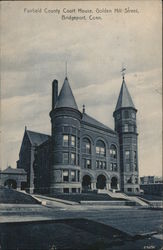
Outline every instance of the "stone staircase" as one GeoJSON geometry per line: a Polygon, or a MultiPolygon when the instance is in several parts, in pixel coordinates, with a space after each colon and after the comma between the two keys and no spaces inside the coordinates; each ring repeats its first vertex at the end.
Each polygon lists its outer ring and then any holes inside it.
{"type": "Polygon", "coordinates": [[[139,198],[135,196],[129,196],[123,193],[118,192],[114,192],[107,190],[100,190],[99,188],[98,193],[103,194],[107,194],[113,198],[115,198],[119,199],[119,198],[134,202],[138,205],[145,207],[149,207],[149,203],[146,202],[139,198]]]}

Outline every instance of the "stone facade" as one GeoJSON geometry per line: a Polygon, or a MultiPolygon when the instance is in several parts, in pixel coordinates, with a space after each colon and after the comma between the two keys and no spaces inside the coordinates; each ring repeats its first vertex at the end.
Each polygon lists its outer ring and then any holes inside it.
{"type": "Polygon", "coordinates": [[[115,121],[115,131],[86,114],[84,106],[82,112],[79,111],[68,80],[66,76],[59,95],[58,94],[58,83],[55,79],[52,84],[52,108],[50,113],[51,123],[51,136],[46,135],[30,131],[25,128],[24,136],[19,156],[19,160],[17,164],[18,168],[22,168],[27,171],[28,189],[29,192],[52,193],[75,193],[86,192],[101,189],[122,191],[126,193],[139,193],[138,159],[137,150],[137,141],[136,110],[129,93],[124,78],[123,81],[116,108],[113,114],[115,121]]]}

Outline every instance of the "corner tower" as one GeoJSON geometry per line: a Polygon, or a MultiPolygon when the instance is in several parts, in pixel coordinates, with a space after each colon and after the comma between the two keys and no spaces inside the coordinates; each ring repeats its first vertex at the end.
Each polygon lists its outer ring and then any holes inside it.
{"type": "Polygon", "coordinates": [[[135,107],[129,92],[126,85],[124,76],[123,74],[123,79],[121,88],[116,107],[114,112],[113,115],[115,122],[115,129],[118,133],[119,135],[120,153],[120,165],[121,183],[122,191],[128,194],[138,194],[140,190],[139,183],[138,160],[138,150],[137,139],[138,135],[137,130],[136,116],[137,110],[135,107]]]}
{"type": "Polygon", "coordinates": [[[80,151],[80,130],[81,114],[78,108],[74,97],[67,77],[66,77],[60,92],[59,96],[57,96],[58,90],[55,88],[58,88],[56,83],[52,85],[53,92],[52,95],[52,109],[50,113],[52,128],[52,150],[51,161],[50,174],[51,178],[50,183],[50,193],[74,193],[81,192],[80,171],[80,159],[79,155],[80,151]]]}

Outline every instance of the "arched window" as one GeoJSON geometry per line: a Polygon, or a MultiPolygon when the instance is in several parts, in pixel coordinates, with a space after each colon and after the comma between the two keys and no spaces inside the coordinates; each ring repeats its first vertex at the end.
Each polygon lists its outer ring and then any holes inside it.
{"type": "Polygon", "coordinates": [[[98,140],[96,144],[96,155],[101,156],[105,156],[106,152],[105,145],[103,141],[99,140],[98,140]]]}
{"type": "Polygon", "coordinates": [[[110,157],[116,159],[117,159],[117,150],[115,145],[111,145],[110,150],[110,157]]]}
{"type": "Polygon", "coordinates": [[[91,143],[89,139],[85,138],[83,140],[83,153],[90,154],[91,154],[91,143]]]}

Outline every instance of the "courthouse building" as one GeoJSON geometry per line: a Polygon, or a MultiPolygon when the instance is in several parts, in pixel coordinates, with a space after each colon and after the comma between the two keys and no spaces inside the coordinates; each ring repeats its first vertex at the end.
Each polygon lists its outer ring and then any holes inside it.
{"type": "Polygon", "coordinates": [[[54,80],[52,84],[52,108],[50,112],[51,124],[51,135],[42,134],[37,132],[31,131],[26,128],[24,134],[17,164],[17,168],[24,169],[27,173],[27,188],[28,192],[49,193],[79,193],[101,189],[121,191],[127,193],[139,193],[138,153],[137,136],[138,138],[136,116],[137,110],[134,105],[123,76],[122,84],[116,107],[113,114],[115,125],[115,131],[87,114],[84,105],[82,112],[79,110],[67,77],[65,79],[59,95],[58,94],[58,81],[54,80]]]}

